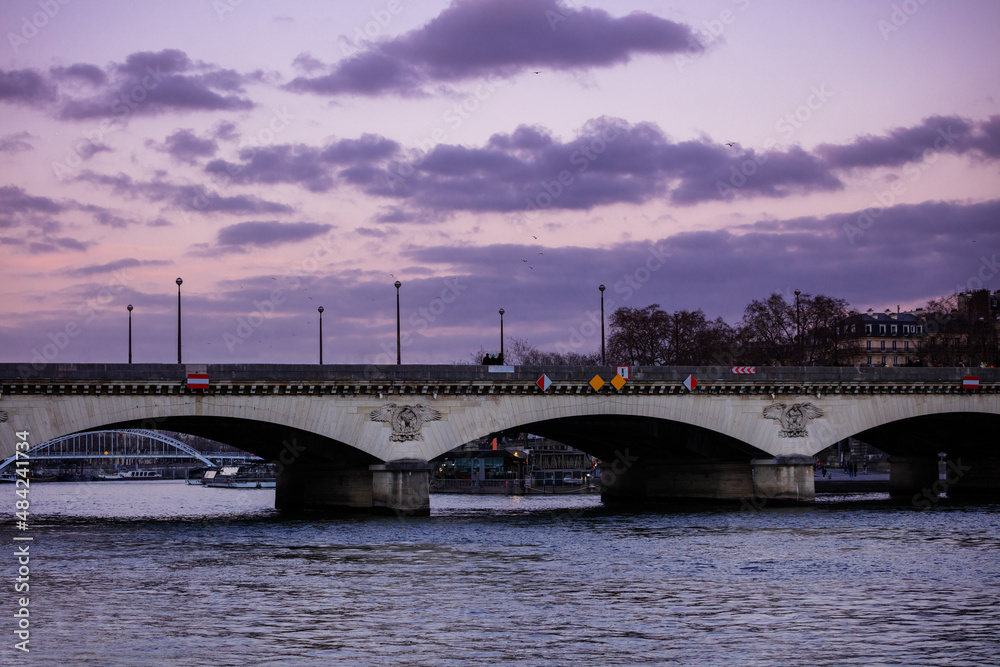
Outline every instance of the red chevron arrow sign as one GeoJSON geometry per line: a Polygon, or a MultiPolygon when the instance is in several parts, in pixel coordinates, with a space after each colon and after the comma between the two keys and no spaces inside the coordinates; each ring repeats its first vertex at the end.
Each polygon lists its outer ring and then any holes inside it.
{"type": "Polygon", "coordinates": [[[756,374],[756,368],[752,366],[735,366],[730,370],[734,374],[756,374]]]}

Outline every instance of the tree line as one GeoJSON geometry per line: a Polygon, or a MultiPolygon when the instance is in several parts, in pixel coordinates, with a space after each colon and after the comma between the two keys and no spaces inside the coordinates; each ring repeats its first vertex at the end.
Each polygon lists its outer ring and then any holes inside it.
{"type": "MultiPolygon", "coordinates": [[[[607,363],[644,366],[665,365],[689,366],[718,365],[778,366],[783,365],[829,366],[857,365],[867,358],[861,343],[866,333],[860,312],[853,310],[845,299],[822,295],[799,294],[791,298],[775,292],[766,298],[752,300],[745,308],[741,320],[732,326],[719,317],[710,320],[701,309],[666,311],[657,303],[642,307],[619,307],[610,314],[606,343],[607,363]]],[[[913,345],[905,354],[911,365],[993,365],[1000,361],[997,323],[987,290],[931,300],[920,312],[921,334],[913,336],[913,345]]],[[[505,361],[515,365],[600,365],[601,351],[563,354],[539,350],[525,339],[513,339],[505,351],[505,361]]],[[[479,361],[486,351],[482,349],[471,356],[479,361]]]]}

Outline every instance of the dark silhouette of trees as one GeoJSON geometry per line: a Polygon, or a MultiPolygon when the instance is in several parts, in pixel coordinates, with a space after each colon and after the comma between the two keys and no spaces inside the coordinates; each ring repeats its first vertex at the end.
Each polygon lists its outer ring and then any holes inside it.
{"type": "Polygon", "coordinates": [[[607,340],[608,355],[617,363],[632,365],[663,365],[667,360],[665,347],[670,323],[668,314],[661,310],[657,303],[642,308],[618,307],[610,316],[610,334],[607,340]]]}
{"type": "MultiPolygon", "coordinates": [[[[569,365],[591,366],[600,364],[600,352],[584,353],[571,352],[564,354],[542,351],[523,338],[506,339],[503,360],[505,364],[520,366],[569,365]]],[[[489,351],[482,347],[470,356],[475,364],[480,364],[485,356],[492,354],[497,355],[499,351],[489,351]]]]}
{"type": "Polygon", "coordinates": [[[609,354],[616,363],[634,365],[707,365],[716,362],[720,352],[735,346],[735,334],[731,327],[720,318],[709,321],[700,309],[693,311],[681,310],[670,313],[663,311],[657,303],[643,308],[620,307],[613,312],[610,319],[609,354]]]}
{"type": "Polygon", "coordinates": [[[998,350],[998,329],[996,316],[991,312],[988,289],[962,294],[958,294],[930,300],[925,309],[925,335],[920,347],[919,357],[925,365],[954,366],[986,364],[996,366],[1000,361],[998,350]]]}
{"type": "MultiPolygon", "coordinates": [[[[698,366],[715,365],[800,365],[833,366],[862,363],[876,349],[887,351],[883,321],[875,319],[880,328],[873,331],[872,318],[852,310],[844,299],[823,295],[798,294],[797,300],[775,292],[764,299],[755,299],[746,306],[741,321],[733,328],[720,317],[710,321],[701,310],[679,310],[669,314],[656,303],[643,307],[617,307],[608,320],[607,359],[609,364],[698,366]]],[[[905,345],[900,350],[911,363],[955,366],[959,365],[1000,364],[1000,330],[997,297],[985,289],[929,301],[925,312],[920,309],[899,321],[913,327],[900,333],[905,345]]],[[[542,351],[522,339],[514,339],[506,349],[505,362],[516,365],[600,365],[600,352],[562,354],[542,351]]],[[[479,364],[487,351],[481,348],[472,358],[479,364]]],[[[896,342],[892,342],[892,354],[897,355],[896,342]]]]}
{"type": "Polygon", "coordinates": [[[845,324],[851,314],[846,300],[822,295],[799,295],[797,308],[794,298],[790,303],[779,293],[773,293],[765,300],[754,300],[746,307],[738,336],[745,347],[744,357],[747,364],[758,365],[839,365],[853,361],[855,345],[845,324]]]}

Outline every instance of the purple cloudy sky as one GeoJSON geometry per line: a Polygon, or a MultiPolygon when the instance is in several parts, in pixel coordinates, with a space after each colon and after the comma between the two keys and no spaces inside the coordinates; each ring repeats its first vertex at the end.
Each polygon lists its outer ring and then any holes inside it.
{"type": "Polygon", "coordinates": [[[127,304],[134,304],[135,362],[176,362],[176,277],[183,277],[185,363],[316,362],[319,306],[323,306],[326,363],[395,363],[395,280],[400,279],[404,363],[464,362],[479,347],[498,348],[499,308],[505,308],[505,333],[547,350],[590,352],[600,348],[598,284],[607,284],[606,305],[695,309],[735,324],[749,300],[795,290],[843,297],[859,309],[909,308],[964,288],[1000,287],[1000,4],[991,0],[846,0],[835,3],[747,0],[461,0],[325,2],[8,0],[0,5],[0,245],[5,274],[0,342],[1,361],[114,362],[127,359],[127,304]]]}

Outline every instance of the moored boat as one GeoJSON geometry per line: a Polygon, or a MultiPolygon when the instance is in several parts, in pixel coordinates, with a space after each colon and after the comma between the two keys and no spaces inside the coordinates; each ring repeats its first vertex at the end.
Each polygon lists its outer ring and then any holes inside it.
{"type": "Polygon", "coordinates": [[[276,488],[276,471],[274,466],[269,464],[262,465],[238,466],[225,466],[220,471],[210,470],[205,472],[202,483],[204,486],[216,488],[276,488]]]}
{"type": "Polygon", "coordinates": [[[120,474],[120,479],[125,480],[139,480],[162,479],[162,473],[157,471],[130,470],[132,471],[125,471],[120,474]]]}
{"type": "Polygon", "coordinates": [[[186,478],[186,483],[189,485],[202,485],[205,477],[209,472],[216,472],[215,468],[203,467],[193,468],[187,471],[186,478]]]}

